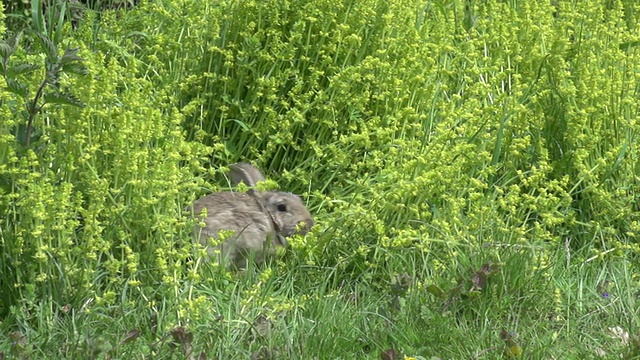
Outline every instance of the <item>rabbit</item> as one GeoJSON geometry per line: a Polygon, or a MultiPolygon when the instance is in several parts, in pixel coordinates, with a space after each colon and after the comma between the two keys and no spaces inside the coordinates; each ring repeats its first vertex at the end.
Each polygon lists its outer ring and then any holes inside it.
{"type": "MultiPolygon", "coordinates": [[[[223,262],[228,266],[242,269],[247,267],[249,258],[253,252],[255,262],[259,265],[264,262],[266,256],[275,252],[275,247],[285,247],[289,244],[286,238],[298,233],[305,235],[314,224],[312,216],[303,203],[300,197],[292,193],[277,191],[259,191],[251,189],[245,193],[228,191],[213,193],[196,200],[191,207],[197,217],[205,207],[208,213],[204,219],[205,227],[197,226],[195,230],[195,239],[208,248],[209,255],[213,256],[219,251],[218,261],[223,262]],[[220,245],[215,248],[207,244],[210,237],[217,238],[220,230],[231,230],[235,232],[220,245]]],[[[242,182],[252,187],[265,178],[261,171],[249,163],[237,163],[230,166],[229,178],[233,187],[242,182]]]]}

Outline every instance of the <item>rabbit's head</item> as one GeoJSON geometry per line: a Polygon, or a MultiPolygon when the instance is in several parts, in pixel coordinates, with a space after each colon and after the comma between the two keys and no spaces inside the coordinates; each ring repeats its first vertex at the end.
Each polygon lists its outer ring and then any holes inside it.
{"type": "MultiPolygon", "coordinates": [[[[275,245],[287,246],[286,238],[298,233],[305,234],[314,224],[312,216],[303,203],[300,197],[292,193],[277,191],[272,191],[260,192],[254,189],[247,191],[250,196],[254,197],[258,205],[270,218],[276,235],[275,245]]],[[[250,164],[246,163],[238,163],[230,166],[229,177],[233,186],[235,186],[242,182],[249,186],[255,187],[259,181],[264,181],[265,177],[257,168],[250,164]]]]}
{"type": "Polygon", "coordinates": [[[250,194],[256,198],[270,218],[272,222],[276,237],[274,245],[287,246],[286,238],[298,233],[303,234],[307,233],[314,223],[311,215],[298,195],[278,191],[256,192],[250,189],[250,194]]]}

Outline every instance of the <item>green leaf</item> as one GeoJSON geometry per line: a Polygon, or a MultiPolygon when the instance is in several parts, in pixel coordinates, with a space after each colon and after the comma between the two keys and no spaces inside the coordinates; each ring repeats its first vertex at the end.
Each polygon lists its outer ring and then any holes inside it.
{"type": "Polygon", "coordinates": [[[11,53],[15,52],[15,51],[18,47],[19,43],[23,33],[21,32],[19,32],[8,38],[6,43],[10,46],[11,50],[11,53]]]}
{"type": "Polygon", "coordinates": [[[6,41],[0,41],[0,55],[3,59],[7,59],[14,53],[18,46],[20,40],[22,36],[22,31],[9,37],[6,41]]]}
{"type": "Polygon", "coordinates": [[[87,68],[83,65],[79,63],[71,63],[64,65],[61,70],[64,72],[82,75],[86,75],[89,73],[88,72],[87,68]]]}
{"type": "Polygon", "coordinates": [[[471,29],[475,27],[478,19],[477,20],[477,15],[475,14],[473,5],[471,0],[466,0],[465,3],[464,9],[463,26],[466,31],[470,33],[471,29]]]}
{"type": "Polygon", "coordinates": [[[640,45],[640,41],[636,40],[637,41],[630,41],[619,44],[619,49],[622,50],[629,50],[633,47],[640,45]]]}
{"type": "Polygon", "coordinates": [[[58,52],[57,47],[48,37],[46,34],[38,33],[38,37],[40,40],[46,55],[48,59],[52,62],[58,62],[59,60],[58,52]]]}
{"type": "Polygon", "coordinates": [[[10,92],[20,96],[24,98],[28,97],[28,93],[29,93],[27,85],[20,83],[14,79],[13,79],[7,78],[9,79],[6,79],[7,86],[7,90],[10,92]]]}
{"type": "Polygon", "coordinates": [[[15,76],[21,74],[28,73],[36,70],[40,67],[37,65],[25,63],[21,63],[16,65],[12,66],[7,69],[7,75],[10,76],[15,76]]]}
{"type": "Polygon", "coordinates": [[[248,131],[250,130],[250,127],[244,122],[238,119],[229,119],[239,125],[243,130],[248,131]]]}
{"type": "Polygon", "coordinates": [[[62,30],[64,25],[67,12],[67,1],[63,1],[59,3],[54,7],[51,7],[54,12],[58,17],[57,22],[54,33],[54,38],[57,42],[61,40],[60,37],[62,34],[62,30]],[[59,5],[61,8],[54,10],[53,9],[58,7],[59,5]]]}
{"type": "Polygon", "coordinates": [[[45,23],[44,20],[42,8],[42,0],[31,0],[31,14],[33,26],[38,33],[38,34],[42,34],[46,33],[45,23]]]}
{"type": "Polygon", "coordinates": [[[441,288],[434,284],[431,284],[426,287],[426,291],[437,297],[441,298],[445,296],[446,294],[441,288]]]}
{"type": "Polygon", "coordinates": [[[12,50],[10,45],[3,41],[1,42],[0,43],[0,57],[3,57],[1,58],[6,59],[10,57],[13,51],[12,50]]]}
{"type": "Polygon", "coordinates": [[[79,107],[84,107],[84,104],[76,97],[70,93],[62,92],[58,92],[54,93],[48,93],[44,95],[45,103],[57,104],[68,105],[79,107]]]}
{"type": "Polygon", "coordinates": [[[76,48],[67,48],[64,53],[62,57],[60,59],[60,64],[66,64],[74,62],[82,62],[85,60],[77,55],[78,49],[76,48]]]}
{"type": "Polygon", "coordinates": [[[127,32],[126,38],[131,37],[140,37],[146,39],[150,36],[147,33],[139,31],[133,31],[128,33],[127,32]]]}
{"type": "Polygon", "coordinates": [[[33,127],[28,132],[28,125],[22,123],[15,126],[10,130],[11,134],[15,136],[17,141],[24,146],[28,144],[32,144],[41,138],[43,132],[39,128],[33,127]],[[29,136],[26,134],[29,133],[29,136]]]}

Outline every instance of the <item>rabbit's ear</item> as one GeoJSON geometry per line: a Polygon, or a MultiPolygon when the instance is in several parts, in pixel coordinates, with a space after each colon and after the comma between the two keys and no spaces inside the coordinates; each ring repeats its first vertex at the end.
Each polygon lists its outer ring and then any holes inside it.
{"type": "Polygon", "coordinates": [[[230,167],[230,171],[228,175],[230,179],[232,186],[237,186],[240,182],[244,182],[248,186],[254,187],[258,182],[266,180],[264,176],[261,171],[254,166],[248,163],[237,163],[229,166],[230,167]]]}

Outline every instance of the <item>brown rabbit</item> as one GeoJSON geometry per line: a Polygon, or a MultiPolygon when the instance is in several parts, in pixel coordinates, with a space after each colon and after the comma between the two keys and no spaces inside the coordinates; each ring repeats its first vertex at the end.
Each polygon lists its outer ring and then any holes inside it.
{"type": "MultiPolygon", "coordinates": [[[[312,216],[303,203],[299,196],[291,193],[276,191],[269,191],[261,192],[251,188],[247,193],[231,192],[232,191],[213,193],[194,201],[193,210],[196,217],[205,207],[208,215],[204,219],[205,227],[196,227],[195,232],[196,240],[208,247],[208,253],[213,256],[218,249],[220,253],[218,260],[226,264],[240,268],[246,268],[249,256],[253,253],[255,261],[259,263],[264,261],[265,255],[274,251],[276,246],[287,246],[287,238],[296,233],[305,234],[314,224],[312,216]],[[223,230],[231,230],[235,232],[216,248],[209,246],[208,241],[209,237],[218,238],[218,233],[223,230]]],[[[247,163],[238,163],[230,166],[229,177],[233,186],[243,182],[247,185],[253,187],[260,181],[264,181],[265,177],[256,167],[247,163]]]]}

